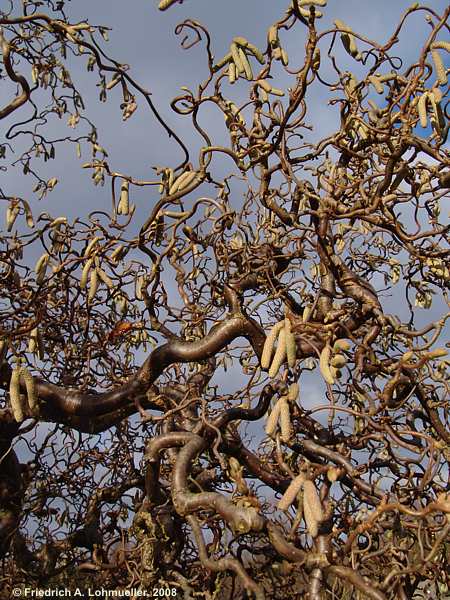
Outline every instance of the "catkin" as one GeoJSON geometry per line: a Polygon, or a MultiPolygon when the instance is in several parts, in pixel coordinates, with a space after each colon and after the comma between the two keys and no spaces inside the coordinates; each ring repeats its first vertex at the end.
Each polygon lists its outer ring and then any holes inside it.
{"type": "Polygon", "coordinates": [[[233,42],[230,47],[232,58],[236,66],[237,72],[239,75],[245,73],[244,66],[243,66],[239,52],[239,48],[235,42],[233,42]]]}
{"type": "Polygon", "coordinates": [[[253,79],[253,74],[250,63],[243,49],[239,47],[238,46],[238,51],[239,57],[243,67],[245,76],[248,81],[249,79],[249,81],[253,79]]]}
{"type": "Polygon", "coordinates": [[[339,339],[334,342],[333,348],[333,352],[335,353],[339,353],[341,351],[347,351],[350,349],[351,345],[349,341],[345,339],[339,339]]]}
{"type": "Polygon", "coordinates": [[[38,260],[35,266],[36,282],[39,286],[43,281],[45,277],[47,266],[50,258],[48,254],[44,253],[38,260]]]}
{"type": "Polygon", "coordinates": [[[303,506],[303,516],[309,533],[314,539],[318,534],[319,524],[317,520],[314,516],[311,509],[310,505],[304,499],[303,506]]]}
{"type": "Polygon", "coordinates": [[[280,331],[278,337],[278,343],[276,351],[271,365],[269,371],[269,377],[274,378],[277,374],[281,366],[285,359],[286,355],[286,348],[285,331],[284,326],[280,331]]]}
{"type": "Polygon", "coordinates": [[[28,342],[27,351],[34,354],[37,348],[37,344],[38,328],[36,327],[31,331],[28,342]]]}
{"type": "Polygon", "coordinates": [[[302,319],[303,323],[306,323],[308,320],[311,314],[312,307],[308,305],[304,308],[302,315],[302,319]]]}
{"type": "Polygon", "coordinates": [[[288,400],[291,402],[295,402],[298,396],[299,392],[299,387],[298,383],[294,383],[289,386],[288,395],[288,400]]]}
{"type": "Polygon", "coordinates": [[[281,407],[281,399],[279,399],[272,410],[268,418],[266,423],[265,430],[266,434],[270,437],[275,433],[277,426],[279,418],[281,407]]]}
{"type": "Polygon", "coordinates": [[[292,480],[278,504],[278,509],[283,511],[287,510],[290,506],[295,500],[305,480],[305,475],[302,473],[292,480]]]}
{"type": "Polygon", "coordinates": [[[16,422],[20,423],[25,419],[24,413],[24,409],[23,400],[20,393],[20,366],[13,369],[11,376],[9,389],[10,399],[11,406],[14,418],[16,422]]]}
{"type": "Polygon", "coordinates": [[[228,76],[229,82],[230,84],[234,84],[237,78],[237,75],[236,66],[234,62],[230,62],[228,69],[228,76]]]}
{"type": "Polygon", "coordinates": [[[98,287],[98,275],[97,268],[96,268],[92,270],[90,278],[90,286],[88,296],[88,303],[92,302],[96,294],[98,287]]]}
{"type": "Polygon", "coordinates": [[[304,494],[303,496],[304,506],[309,505],[313,516],[318,522],[322,521],[324,517],[322,505],[315,485],[313,481],[308,480],[303,483],[303,490],[304,494]]]}
{"type": "Polygon", "coordinates": [[[335,26],[340,29],[343,29],[344,31],[341,35],[341,40],[344,47],[347,52],[351,56],[356,59],[359,55],[355,40],[354,35],[353,36],[351,28],[342,21],[337,18],[334,22],[335,26]]]}
{"type": "Polygon", "coordinates": [[[331,355],[331,347],[327,344],[323,349],[320,355],[319,366],[321,372],[323,377],[327,383],[331,385],[334,383],[334,379],[332,373],[330,369],[330,365],[329,363],[331,355]]]}
{"type": "Polygon", "coordinates": [[[286,443],[291,439],[292,435],[292,426],[290,412],[290,408],[288,403],[284,397],[280,399],[280,420],[281,436],[281,440],[286,443]]]}
{"type": "Polygon", "coordinates": [[[432,359],[445,356],[448,354],[447,350],[444,348],[439,348],[432,351],[428,352],[423,355],[428,359],[432,359]]]}
{"type": "Polygon", "coordinates": [[[28,406],[33,413],[38,406],[38,399],[34,382],[34,379],[30,372],[24,366],[20,371],[20,375],[22,376],[26,387],[28,406]]]}
{"type": "Polygon", "coordinates": [[[342,368],[343,367],[347,364],[347,360],[346,357],[341,354],[336,354],[331,360],[330,362],[331,366],[338,368],[342,368]]]}
{"type": "Polygon", "coordinates": [[[280,321],[273,326],[266,338],[261,357],[261,369],[268,369],[270,365],[272,356],[273,350],[274,345],[279,332],[284,326],[284,321],[280,321]]]}
{"type": "Polygon", "coordinates": [[[98,277],[106,284],[109,289],[114,289],[114,285],[112,281],[105,271],[99,267],[97,269],[98,277]]]}
{"type": "Polygon", "coordinates": [[[120,197],[117,209],[117,214],[121,215],[125,215],[125,216],[129,214],[129,180],[124,180],[121,185],[120,197]]]}
{"type": "Polygon", "coordinates": [[[177,2],[179,0],[161,0],[158,6],[159,10],[164,11],[171,6],[177,2]]]}
{"type": "Polygon", "coordinates": [[[262,65],[265,61],[263,55],[257,47],[251,43],[245,38],[239,36],[233,38],[233,42],[240,46],[249,50],[262,65]]]}
{"type": "Polygon", "coordinates": [[[213,66],[214,71],[217,71],[228,63],[232,61],[232,55],[230,51],[228,54],[227,54],[219,61],[213,66]]]}
{"type": "Polygon", "coordinates": [[[437,42],[433,42],[433,43],[431,46],[432,49],[442,49],[448,51],[446,52],[450,52],[450,43],[445,41],[435,41],[437,42]]]}
{"type": "Polygon", "coordinates": [[[296,345],[295,338],[291,330],[291,324],[290,320],[287,316],[285,319],[285,326],[286,350],[288,364],[290,368],[294,367],[296,360],[296,345]]]}
{"type": "Polygon", "coordinates": [[[432,49],[431,52],[432,57],[435,67],[437,78],[440,85],[447,85],[447,76],[445,67],[442,59],[437,49],[432,49]]]}
{"type": "Polygon", "coordinates": [[[84,257],[88,257],[91,253],[95,246],[97,245],[101,238],[97,236],[90,241],[85,250],[83,255],[84,257]]]}
{"type": "Polygon", "coordinates": [[[140,275],[136,280],[135,287],[135,293],[136,299],[142,301],[144,298],[142,291],[144,284],[144,276],[140,275]]]}
{"type": "Polygon", "coordinates": [[[84,289],[85,288],[87,284],[88,276],[90,270],[93,262],[93,259],[88,259],[85,264],[83,268],[80,280],[80,289],[84,289]]]}
{"type": "Polygon", "coordinates": [[[270,93],[272,89],[272,87],[267,81],[263,79],[260,79],[256,81],[256,84],[268,93],[270,93]]]}
{"type": "Polygon", "coordinates": [[[330,467],[327,471],[327,476],[328,480],[332,483],[337,481],[339,478],[341,473],[339,468],[335,467],[330,467]]]}
{"type": "Polygon", "coordinates": [[[417,108],[420,120],[420,123],[423,128],[427,128],[427,106],[428,92],[425,92],[425,93],[421,95],[419,99],[417,104],[417,108]]]}
{"type": "Polygon", "coordinates": [[[183,173],[174,181],[169,190],[169,194],[171,195],[177,192],[186,187],[194,180],[197,175],[195,171],[188,171],[183,173]]]}

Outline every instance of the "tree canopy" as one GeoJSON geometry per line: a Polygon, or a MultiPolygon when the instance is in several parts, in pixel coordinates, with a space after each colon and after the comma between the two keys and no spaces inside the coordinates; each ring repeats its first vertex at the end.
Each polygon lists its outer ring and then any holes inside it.
{"type": "MultiPolygon", "coordinates": [[[[0,149],[3,229],[0,236],[0,527],[1,585],[8,595],[13,588],[134,590],[188,599],[377,599],[444,598],[450,584],[448,572],[450,525],[448,363],[449,224],[444,204],[450,185],[448,139],[448,8],[441,12],[419,3],[409,6],[378,42],[336,17],[326,26],[327,0],[287,0],[259,44],[242,36],[236,19],[224,53],[202,21],[196,0],[184,3],[195,16],[180,22],[175,31],[185,52],[199,52],[195,86],[180,85],[180,93],[162,108],[108,41],[109,26],[70,18],[70,4],[62,0],[10,0],[0,9],[1,87],[0,123],[4,134],[0,149]],[[119,106],[123,123],[131,125],[137,111],[147,111],[159,133],[151,156],[158,156],[158,139],[167,138],[172,153],[140,174],[114,159],[90,113],[96,94],[101,104],[119,106]],[[96,190],[92,206],[50,203],[68,178],[81,190],[87,171],[96,190]],[[413,21],[421,32],[405,56],[399,47],[413,21]],[[317,134],[326,104],[334,119],[326,136],[317,134]],[[62,155],[65,168],[52,169],[62,155]]],[[[181,8],[177,0],[148,3],[149,20],[181,8]]],[[[124,136],[121,149],[134,152],[124,136]]]]}

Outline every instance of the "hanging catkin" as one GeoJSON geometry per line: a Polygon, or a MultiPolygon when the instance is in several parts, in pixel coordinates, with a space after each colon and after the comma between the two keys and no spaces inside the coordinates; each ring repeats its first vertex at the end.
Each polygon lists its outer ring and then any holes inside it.
{"type": "Polygon", "coordinates": [[[20,372],[20,376],[21,375],[25,383],[27,394],[28,406],[33,413],[38,406],[38,399],[34,382],[34,379],[30,372],[25,368],[23,367],[20,372]]]}
{"type": "Polygon", "coordinates": [[[309,504],[311,510],[314,517],[318,522],[322,521],[324,517],[323,512],[322,506],[316,487],[313,481],[308,480],[303,483],[304,499],[304,505],[309,504]]]}
{"type": "Polygon", "coordinates": [[[288,509],[295,500],[305,480],[305,475],[302,473],[292,480],[278,504],[278,509],[283,511],[288,509]]]}
{"type": "Polygon", "coordinates": [[[330,367],[331,348],[328,343],[323,349],[320,355],[319,367],[323,377],[328,384],[332,385],[334,383],[334,379],[330,367]]]}
{"type": "Polygon", "coordinates": [[[9,390],[11,407],[13,414],[14,418],[16,422],[21,423],[24,419],[24,406],[22,397],[20,393],[20,366],[13,369],[11,376],[9,390]]]}
{"type": "Polygon", "coordinates": [[[285,319],[285,325],[286,347],[287,359],[289,367],[291,368],[295,366],[296,358],[296,345],[295,338],[291,330],[291,324],[290,320],[287,316],[285,319]]]}
{"type": "Polygon", "coordinates": [[[269,377],[274,378],[277,374],[286,357],[286,339],[284,326],[280,331],[278,337],[278,342],[276,351],[271,365],[269,371],[269,377]]]}
{"type": "Polygon", "coordinates": [[[303,514],[304,518],[309,534],[314,538],[318,535],[319,523],[315,518],[312,512],[310,505],[304,499],[303,506],[303,514]]]}
{"type": "Polygon", "coordinates": [[[290,414],[290,408],[285,396],[278,401],[281,403],[280,408],[280,418],[281,436],[281,440],[287,444],[292,436],[292,426],[290,414]]]}
{"type": "Polygon", "coordinates": [[[270,438],[275,433],[278,423],[281,407],[281,399],[279,399],[268,417],[265,428],[266,433],[270,438]]]}
{"type": "Polygon", "coordinates": [[[276,340],[279,332],[284,326],[284,321],[280,321],[273,326],[270,331],[266,338],[261,358],[261,369],[268,369],[270,365],[272,357],[273,349],[276,340]]]}

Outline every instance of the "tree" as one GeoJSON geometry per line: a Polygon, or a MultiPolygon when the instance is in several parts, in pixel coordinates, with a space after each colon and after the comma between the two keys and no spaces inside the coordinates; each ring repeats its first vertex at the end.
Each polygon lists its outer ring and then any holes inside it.
{"type": "MultiPolygon", "coordinates": [[[[449,8],[441,14],[417,3],[408,8],[383,45],[367,38],[338,18],[329,29],[318,26],[327,0],[293,0],[268,31],[265,49],[231,32],[229,53],[219,57],[207,28],[190,18],[176,28],[185,49],[201,44],[206,58],[196,90],[186,88],[170,103],[175,114],[191,122],[196,141],[184,142],[126,66],[107,54],[108,28],[68,18],[64,0],[12,0],[0,12],[2,54],[0,119],[6,130],[1,150],[2,170],[18,169],[35,185],[31,197],[0,188],[7,223],[1,238],[1,302],[0,521],[3,588],[9,596],[12,587],[151,590],[186,598],[373,598],[417,598],[428,589],[438,598],[448,590],[448,536],[450,528],[448,393],[445,341],[449,228],[439,207],[450,186],[446,57],[449,8]],[[146,107],[175,145],[173,162],[155,167],[153,178],[115,170],[77,86],[74,69],[87,59],[87,69],[97,75],[101,103],[119,97],[124,121],[146,107]],[[48,166],[69,145],[92,156],[84,165],[101,195],[110,194],[111,210],[100,203],[74,219],[42,212],[38,204],[59,189],[64,173],[48,177],[48,166]],[[314,88],[326,92],[340,116],[331,134],[317,141],[312,130],[319,116],[309,103],[314,88]],[[406,66],[395,50],[411,18],[425,23],[416,61],[406,66]],[[211,108],[224,119],[224,144],[202,125],[201,113],[211,108]],[[148,193],[147,214],[131,203],[141,188],[148,193]],[[290,59],[285,47],[300,31],[305,39],[290,59]],[[74,131],[53,135],[55,116],[74,131]]],[[[177,11],[178,2],[165,0],[159,9],[177,11]]]]}

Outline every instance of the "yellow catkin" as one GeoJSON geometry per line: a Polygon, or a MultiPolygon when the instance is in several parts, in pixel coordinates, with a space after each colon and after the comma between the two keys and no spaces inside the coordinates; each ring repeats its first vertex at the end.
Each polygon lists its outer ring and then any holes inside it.
{"type": "Polygon", "coordinates": [[[438,81],[440,85],[447,85],[447,76],[445,67],[442,59],[437,49],[431,49],[431,53],[435,68],[438,81]]]}
{"type": "Polygon", "coordinates": [[[35,353],[37,348],[38,329],[36,326],[31,332],[28,341],[27,351],[31,353],[35,353]]]}
{"type": "Polygon", "coordinates": [[[299,387],[298,383],[294,383],[289,386],[288,395],[288,400],[291,402],[295,402],[298,396],[299,392],[299,387]]]}
{"type": "Polygon", "coordinates": [[[238,49],[239,57],[241,61],[246,79],[249,80],[249,81],[253,79],[253,74],[250,63],[243,49],[239,47],[238,49]]]}
{"type": "Polygon", "coordinates": [[[420,96],[417,105],[418,114],[420,119],[420,123],[423,128],[426,128],[428,123],[427,118],[427,108],[428,92],[426,92],[420,96]]]}
{"type": "Polygon", "coordinates": [[[243,66],[239,52],[239,48],[237,44],[233,42],[230,47],[232,58],[236,66],[237,72],[239,75],[245,73],[244,66],[243,66]]]}
{"type": "Polygon", "coordinates": [[[278,27],[275,25],[273,25],[269,28],[268,33],[268,42],[271,47],[276,47],[279,43],[278,31],[278,27]]]}
{"type": "Polygon", "coordinates": [[[330,368],[331,347],[327,344],[323,349],[320,355],[319,366],[322,375],[324,379],[327,383],[331,385],[335,382],[330,368]]]}
{"type": "Polygon", "coordinates": [[[39,285],[43,282],[45,275],[50,256],[46,253],[44,253],[38,260],[36,263],[35,267],[36,279],[36,283],[39,285]]]}
{"type": "Polygon", "coordinates": [[[20,423],[25,419],[24,410],[24,406],[22,397],[20,393],[20,367],[15,367],[12,372],[10,382],[9,391],[11,407],[14,418],[16,422],[20,423]]]}
{"type": "Polygon", "coordinates": [[[281,407],[281,399],[279,399],[268,417],[265,428],[265,431],[268,436],[271,437],[273,436],[277,428],[281,407]]]}
{"type": "Polygon", "coordinates": [[[80,289],[84,289],[86,287],[89,273],[90,270],[93,262],[93,259],[88,259],[85,264],[83,268],[80,280],[80,289]]]}
{"type": "Polygon", "coordinates": [[[99,284],[97,270],[96,268],[92,270],[90,278],[90,286],[88,296],[88,303],[92,302],[97,292],[98,288],[98,282],[99,284]]]}
{"type": "Polygon", "coordinates": [[[341,34],[341,40],[344,47],[348,54],[350,54],[354,58],[358,58],[358,51],[355,40],[351,28],[342,21],[337,19],[333,22],[337,28],[344,30],[341,34]]]}
{"type": "Polygon", "coordinates": [[[290,506],[295,500],[305,480],[305,475],[302,473],[293,479],[282,497],[279,501],[278,505],[278,509],[283,511],[287,510],[290,506]]]}
{"type": "Polygon", "coordinates": [[[290,320],[287,316],[285,319],[285,327],[286,349],[287,359],[289,367],[294,367],[296,360],[296,350],[297,352],[295,338],[291,330],[291,324],[290,320]]]}
{"type": "Polygon", "coordinates": [[[350,349],[351,345],[349,341],[345,339],[339,339],[334,342],[333,349],[333,353],[338,353],[342,351],[347,351],[350,349]]]}
{"type": "Polygon", "coordinates": [[[288,403],[284,397],[280,399],[280,418],[281,438],[283,442],[288,443],[292,436],[292,426],[290,412],[290,408],[288,403]]]}
{"type": "Polygon", "coordinates": [[[219,62],[214,65],[215,66],[213,68],[215,72],[224,66],[228,63],[232,61],[232,56],[230,51],[229,53],[224,56],[219,62]]]}
{"type": "Polygon", "coordinates": [[[303,516],[309,533],[314,539],[318,535],[319,525],[318,521],[314,516],[311,509],[310,505],[303,499],[303,516]]]}
{"type": "Polygon", "coordinates": [[[187,171],[179,176],[172,185],[169,190],[169,195],[174,194],[183,189],[187,187],[196,178],[197,174],[195,171],[187,171]]]}
{"type": "Polygon", "coordinates": [[[263,55],[257,47],[251,43],[245,38],[239,36],[233,38],[233,42],[240,46],[249,50],[262,65],[265,61],[263,55]]]}
{"type": "Polygon", "coordinates": [[[438,349],[428,352],[423,355],[428,359],[432,359],[442,357],[447,355],[448,353],[446,349],[442,348],[438,348],[438,349]]]}
{"type": "Polygon", "coordinates": [[[30,372],[26,368],[22,368],[20,373],[25,383],[27,394],[28,406],[33,413],[38,406],[38,399],[35,386],[34,379],[30,372]]]}
{"type": "Polygon", "coordinates": [[[114,289],[114,285],[113,282],[103,269],[99,268],[97,268],[97,272],[100,279],[106,284],[109,289],[114,289]]]}
{"type": "Polygon", "coordinates": [[[164,11],[166,10],[178,1],[179,0],[161,0],[158,6],[159,10],[164,11]]]}
{"type": "Polygon", "coordinates": [[[330,363],[332,367],[341,368],[347,364],[347,360],[346,357],[341,354],[337,354],[331,359],[330,363]]]}
{"type": "Polygon", "coordinates": [[[136,299],[142,301],[144,298],[142,291],[144,284],[144,276],[140,275],[142,276],[137,277],[135,284],[135,293],[136,299]]]}
{"type": "Polygon", "coordinates": [[[303,498],[304,506],[309,505],[312,514],[316,521],[320,522],[324,519],[324,515],[322,505],[315,485],[313,481],[308,480],[303,483],[303,498]]]}
{"type": "Polygon", "coordinates": [[[286,357],[286,350],[285,331],[284,326],[280,331],[278,337],[278,345],[269,370],[269,377],[274,378],[277,374],[286,357]]]}
{"type": "Polygon", "coordinates": [[[237,75],[236,66],[234,62],[230,62],[228,69],[228,76],[229,82],[230,84],[234,84],[237,79],[237,75]]]}
{"type": "Polygon", "coordinates": [[[260,79],[256,81],[256,84],[268,93],[270,93],[272,89],[272,87],[266,80],[260,79]]]}
{"type": "Polygon", "coordinates": [[[90,256],[91,253],[95,246],[97,245],[101,238],[97,236],[90,241],[85,250],[83,256],[86,257],[90,256]]]}
{"type": "Polygon", "coordinates": [[[120,197],[117,209],[117,214],[121,215],[125,215],[125,216],[129,214],[129,180],[124,180],[121,185],[120,197]]]}
{"type": "Polygon", "coordinates": [[[59,227],[60,225],[68,223],[67,222],[67,217],[63,216],[64,217],[59,217],[55,219],[50,223],[50,227],[53,228],[59,227]]]}
{"type": "Polygon", "coordinates": [[[328,480],[332,483],[337,481],[339,478],[341,473],[339,468],[335,467],[330,467],[327,471],[327,476],[328,480]]]}
{"type": "Polygon", "coordinates": [[[307,305],[304,309],[302,315],[302,319],[303,323],[309,322],[308,321],[311,314],[311,306],[307,305]]]}
{"type": "Polygon", "coordinates": [[[446,52],[450,52],[450,43],[445,41],[435,41],[431,46],[432,49],[442,49],[448,51],[446,52]]]}
{"type": "Polygon", "coordinates": [[[284,326],[284,321],[280,321],[273,326],[266,338],[261,357],[261,369],[268,369],[270,365],[272,357],[273,349],[275,342],[279,332],[284,326]]]}

